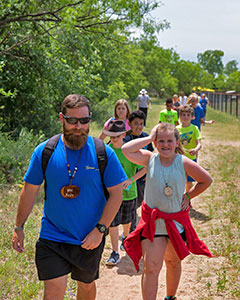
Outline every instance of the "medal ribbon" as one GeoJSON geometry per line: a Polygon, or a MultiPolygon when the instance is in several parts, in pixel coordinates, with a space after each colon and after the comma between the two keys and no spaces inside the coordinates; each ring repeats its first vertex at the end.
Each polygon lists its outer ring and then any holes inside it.
{"type": "Polygon", "coordinates": [[[75,176],[78,169],[78,165],[80,160],[83,148],[82,147],[78,158],[78,159],[77,163],[74,169],[73,174],[71,174],[70,165],[68,161],[67,153],[65,143],[64,145],[64,149],[67,162],[68,176],[69,174],[70,185],[72,185],[72,182],[75,176]]]}

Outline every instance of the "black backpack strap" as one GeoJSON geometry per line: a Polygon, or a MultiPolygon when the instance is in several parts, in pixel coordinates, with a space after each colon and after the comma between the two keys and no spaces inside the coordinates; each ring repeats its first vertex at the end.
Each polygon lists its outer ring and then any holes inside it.
{"type": "Polygon", "coordinates": [[[93,137],[95,145],[96,152],[97,156],[99,169],[101,177],[102,184],[104,188],[104,193],[107,200],[109,196],[109,194],[104,184],[103,178],[105,169],[107,164],[107,156],[104,142],[100,139],[93,137]]]}
{"type": "Polygon", "coordinates": [[[46,178],[45,174],[48,163],[51,156],[56,147],[58,142],[61,135],[61,133],[50,138],[44,148],[42,152],[42,164],[43,178],[45,182],[44,181],[45,199],[46,201],[46,187],[47,183],[46,182],[46,178]]]}

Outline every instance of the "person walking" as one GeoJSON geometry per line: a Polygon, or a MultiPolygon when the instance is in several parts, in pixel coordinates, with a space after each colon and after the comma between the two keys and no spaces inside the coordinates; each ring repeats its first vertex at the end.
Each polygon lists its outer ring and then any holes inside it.
{"type": "Polygon", "coordinates": [[[109,231],[111,240],[112,248],[112,252],[109,258],[106,263],[106,265],[111,266],[115,265],[120,262],[120,257],[118,249],[119,231],[119,225],[122,224],[123,228],[122,241],[120,246],[120,250],[124,250],[123,242],[129,234],[131,223],[134,219],[136,215],[137,188],[136,180],[146,174],[146,169],[141,166],[135,164],[128,160],[122,153],[121,147],[124,143],[123,139],[125,138],[127,132],[125,126],[124,121],[120,120],[113,120],[110,121],[108,130],[103,130],[104,134],[110,137],[111,142],[109,145],[115,152],[128,178],[122,185],[123,189],[123,201],[113,221],[110,226],[109,231]]]}
{"type": "Polygon", "coordinates": [[[159,274],[165,260],[166,268],[166,295],[165,300],[169,299],[173,300],[176,299],[176,295],[181,275],[181,260],[191,252],[197,254],[203,254],[210,257],[213,257],[206,246],[198,237],[191,223],[189,215],[189,210],[191,203],[191,199],[202,193],[212,182],[211,176],[199,165],[188,158],[182,155],[183,151],[180,142],[179,132],[173,124],[165,123],[161,123],[153,128],[149,137],[133,140],[123,145],[122,150],[123,154],[131,161],[137,164],[147,167],[147,173],[146,184],[141,219],[136,229],[128,236],[124,242],[125,250],[133,261],[137,270],[139,269],[138,263],[143,256],[142,292],[142,300],[154,300],[157,296],[159,274]],[[192,177],[196,180],[197,184],[190,189],[188,193],[184,193],[186,181],[186,174],[192,177]],[[153,153],[142,148],[151,142],[153,142],[158,152],[153,153]]]}
{"type": "MultiPolygon", "coordinates": [[[[180,142],[184,150],[184,155],[190,159],[196,162],[197,162],[198,154],[201,148],[202,148],[201,141],[201,134],[197,126],[192,124],[191,125],[191,121],[194,117],[194,109],[187,105],[183,106],[180,110],[180,123],[181,124],[176,127],[178,129],[180,136],[180,142]]],[[[195,181],[192,177],[188,176],[187,178],[186,187],[186,192],[188,192],[192,186],[194,181],[195,181]]]]}
{"type": "MultiPolygon", "coordinates": [[[[46,180],[46,196],[41,223],[40,236],[36,244],[36,257],[35,257],[39,280],[44,281],[44,300],[63,300],[67,285],[67,274],[71,273],[72,279],[77,281],[77,294],[76,299],[91,300],[96,299],[96,288],[95,281],[99,276],[99,265],[105,242],[105,235],[122,202],[122,184],[127,178],[125,173],[117,157],[112,149],[106,145],[107,164],[104,172],[103,181],[109,193],[109,199],[105,199],[103,184],[101,179],[93,137],[88,135],[91,117],[90,103],[88,99],[78,94],[67,95],[63,101],[59,115],[63,130],[54,151],[49,159],[45,174],[46,180]]],[[[16,225],[13,232],[12,241],[13,248],[18,252],[22,253],[24,249],[24,225],[31,211],[43,180],[43,171],[41,166],[43,150],[47,142],[47,140],[36,147],[32,155],[28,169],[24,177],[25,182],[20,195],[16,219],[16,225]]]]}
{"type": "Polygon", "coordinates": [[[102,131],[99,136],[100,139],[104,140],[106,137],[106,136],[103,132],[104,130],[108,130],[109,125],[110,121],[115,120],[120,120],[124,121],[126,129],[126,130],[130,130],[130,128],[128,118],[130,114],[131,110],[127,100],[123,99],[118,99],[120,100],[117,100],[114,106],[114,117],[109,118],[104,124],[103,130],[102,131]]]}
{"type": "MultiPolygon", "coordinates": [[[[138,138],[142,138],[148,136],[149,134],[143,131],[144,125],[144,120],[145,116],[143,112],[139,110],[136,110],[131,113],[129,117],[129,123],[131,128],[131,132],[129,134],[128,133],[124,139],[124,143],[126,143],[134,139],[138,138]]],[[[137,208],[141,206],[144,197],[144,193],[146,176],[145,175],[143,176],[137,180],[137,197],[136,206],[137,204],[136,211],[137,211],[137,208]]],[[[134,219],[131,224],[130,231],[131,232],[136,228],[137,222],[137,212],[134,218],[134,219]]],[[[154,150],[152,143],[150,143],[143,148],[153,152],[154,150]]]]}
{"type": "Polygon", "coordinates": [[[167,98],[166,102],[165,103],[166,109],[161,110],[160,113],[159,119],[159,123],[165,123],[163,122],[174,124],[176,127],[179,124],[178,119],[178,113],[173,108],[173,102],[171,98],[167,98]]]}
{"type": "Polygon", "coordinates": [[[144,89],[143,88],[140,92],[139,96],[137,98],[137,110],[139,110],[143,111],[145,115],[144,126],[146,126],[147,115],[148,113],[148,107],[151,111],[151,100],[149,96],[148,94],[147,96],[147,91],[144,89]]]}

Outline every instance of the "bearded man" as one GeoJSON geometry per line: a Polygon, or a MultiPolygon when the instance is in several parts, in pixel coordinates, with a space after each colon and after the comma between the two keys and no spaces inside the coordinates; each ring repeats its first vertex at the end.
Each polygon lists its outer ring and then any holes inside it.
{"type": "MultiPolygon", "coordinates": [[[[105,242],[105,234],[121,204],[122,198],[122,184],[127,178],[113,150],[109,147],[105,146],[107,157],[107,164],[105,169],[103,181],[109,193],[109,200],[106,200],[99,170],[95,147],[93,138],[88,135],[91,117],[90,104],[89,100],[83,96],[76,94],[71,94],[64,99],[59,116],[62,124],[63,132],[54,151],[49,160],[45,176],[47,184],[46,189],[46,195],[41,222],[40,236],[36,243],[36,254],[35,258],[39,279],[44,281],[44,300],[63,300],[67,285],[67,274],[71,272],[71,276],[77,283],[77,300],[94,300],[96,296],[96,288],[95,281],[99,276],[99,265],[105,242]]],[[[32,155],[28,169],[24,177],[25,182],[19,198],[18,210],[12,240],[13,248],[18,252],[23,252],[24,246],[24,225],[31,211],[43,180],[43,171],[41,166],[42,152],[47,142],[47,140],[36,147],[32,155]]]]}

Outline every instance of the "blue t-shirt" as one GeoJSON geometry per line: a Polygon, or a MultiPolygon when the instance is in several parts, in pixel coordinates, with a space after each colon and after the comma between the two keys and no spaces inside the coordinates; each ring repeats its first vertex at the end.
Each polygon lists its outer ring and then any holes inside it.
{"type": "MultiPolygon", "coordinates": [[[[88,136],[87,141],[82,150],[72,150],[66,146],[67,156],[72,174],[78,161],[80,153],[82,151],[76,174],[71,185],[77,185],[80,189],[80,193],[75,199],[67,199],[61,196],[60,190],[64,186],[69,185],[69,178],[67,166],[67,161],[61,137],[48,163],[46,171],[47,188],[46,193],[46,201],[44,202],[43,215],[41,222],[41,226],[40,237],[54,241],[80,245],[85,237],[97,224],[102,214],[106,202],[99,169],[94,142],[92,137],[88,136]]],[[[107,165],[104,174],[104,183],[107,188],[114,186],[126,180],[127,177],[113,150],[108,146],[106,146],[107,160],[107,165]]],[[[28,169],[23,179],[30,184],[39,185],[43,182],[43,175],[41,166],[42,152],[47,142],[47,140],[36,147],[32,155],[28,169]]]]}
{"type": "Polygon", "coordinates": [[[197,105],[195,109],[194,107],[194,113],[195,119],[191,120],[191,122],[192,124],[197,126],[199,129],[200,131],[201,129],[201,118],[204,118],[204,113],[203,108],[199,105],[197,105]]]}

